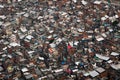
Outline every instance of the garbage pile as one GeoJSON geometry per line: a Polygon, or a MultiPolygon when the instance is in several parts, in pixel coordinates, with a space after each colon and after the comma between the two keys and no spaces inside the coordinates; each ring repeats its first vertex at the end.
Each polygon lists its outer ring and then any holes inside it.
{"type": "Polygon", "coordinates": [[[120,71],[120,6],[103,2],[104,1],[90,0],[0,0],[0,79],[3,80],[116,80],[120,79],[119,75],[120,71]]]}

